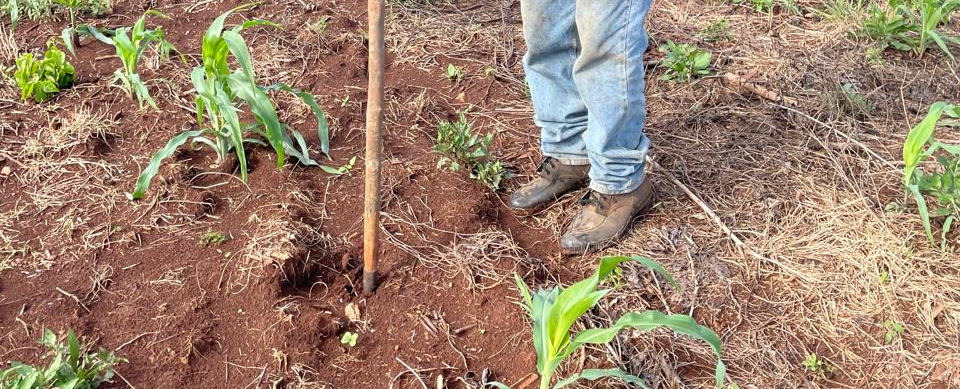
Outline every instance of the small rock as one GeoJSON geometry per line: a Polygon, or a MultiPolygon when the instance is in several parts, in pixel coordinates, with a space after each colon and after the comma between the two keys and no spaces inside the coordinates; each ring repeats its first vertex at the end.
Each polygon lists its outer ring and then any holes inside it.
{"type": "Polygon", "coordinates": [[[4,166],[1,170],[0,168],[0,175],[4,175],[5,176],[9,175],[12,173],[12,169],[8,166],[4,166]]]}
{"type": "Polygon", "coordinates": [[[345,314],[348,319],[352,322],[356,322],[360,321],[361,317],[361,313],[359,308],[356,304],[351,302],[346,305],[345,310],[345,314]]]}

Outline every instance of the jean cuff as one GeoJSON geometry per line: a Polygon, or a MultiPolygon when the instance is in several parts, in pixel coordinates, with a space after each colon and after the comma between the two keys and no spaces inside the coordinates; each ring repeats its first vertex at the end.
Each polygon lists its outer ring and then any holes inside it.
{"type": "Polygon", "coordinates": [[[635,190],[647,179],[645,172],[636,179],[629,179],[625,185],[606,185],[593,180],[592,179],[589,188],[589,189],[604,195],[620,195],[629,193],[635,190]]]}
{"type": "Polygon", "coordinates": [[[590,160],[585,156],[581,156],[563,155],[557,154],[543,153],[544,157],[549,157],[558,160],[561,164],[569,166],[584,166],[590,164],[590,160]]]}

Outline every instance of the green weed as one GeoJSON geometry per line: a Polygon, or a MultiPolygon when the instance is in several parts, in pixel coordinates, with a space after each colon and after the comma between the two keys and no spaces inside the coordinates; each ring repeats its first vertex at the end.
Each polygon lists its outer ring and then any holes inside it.
{"type": "Polygon", "coordinates": [[[210,246],[219,245],[225,243],[228,239],[227,235],[220,231],[213,231],[211,230],[204,233],[200,236],[200,244],[204,246],[210,246]]]}
{"type": "Polygon", "coordinates": [[[814,9],[810,10],[825,20],[834,21],[844,21],[853,19],[857,19],[863,15],[867,9],[867,4],[870,4],[865,0],[833,0],[824,2],[822,10],[814,9]]]}
{"type": "MultiPolygon", "coordinates": [[[[165,38],[164,32],[161,28],[151,29],[145,29],[146,16],[151,15],[163,18],[169,18],[165,14],[152,10],[148,10],[135,23],[132,28],[123,27],[110,31],[101,31],[93,27],[85,25],[78,27],[78,34],[90,35],[102,42],[115,47],[117,57],[122,61],[122,67],[115,72],[114,82],[119,81],[122,88],[128,95],[133,96],[137,99],[142,110],[145,102],[158,111],[159,109],[155,101],[150,95],[147,87],[137,72],[138,64],[144,53],[151,44],[155,44],[161,59],[169,59],[171,52],[179,52],[176,47],[165,38]]],[[[73,0],[57,0],[61,1],[75,1],[73,0]]],[[[181,59],[186,63],[181,54],[181,59]]],[[[72,50],[72,46],[67,47],[72,50]]]]}
{"type": "Polygon", "coordinates": [[[0,0],[0,15],[8,15],[14,30],[19,22],[24,17],[31,20],[38,20],[53,13],[55,3],[65,6],[71,14],[71,20],[76,21],[76,14],[81,13],[96,16],[100,16],[110,12],[112,8],[111,0],[67,0],[65,1],[76,3],[73,7],[59,0],[0,0]]]}
{"type": "Polygon", "coordinates": [[[943,218],[941,238],[941,251],[946,249],[947,235],[960,215],[960,164],[960,145],[942,143],[936,140],[935,135],[938,126],[960,127],[960,106],[939,102],[932,105],[926,117],[910,131],[903,147],[904,173],[902,181],[907,191],[914,196],[927,238],[931,243],[935,243],[931,223],[931,217],[943,218]],[[940,168],[923,170],[921,163],[935,156],[940,168]]]}
{"type": "Polygon", "coordinates": [[[731,40],[734,36],[729,26],[727,19],[720,19],[701,28],[698,33],[698,36],[706,42],[715,42],[727,40],[731,40]]]}
{"type": "Polygon", "coordinates": [[[884,336],[884,342],[887,344],[891,344],[895,340],[901,337],[905,332],[905,327],[900,323],[888,320],[884,320],[883,325],[884,329],[886,330],[884,336]]]}
{"type": "Polygon", "coordinates": [[[951,60],[956,60],[948,46],[951,44],[960,46],[960,35],[954,32],[946,25],[953,13],[960,9],[960,0],[890,0],[887,8],[874,4],[869,9],[867,18],[860,33],[875,41],[880,49],[885,49],[889,47],[903,51],[912,51],[920,57],[929,49],[935,45],[947,55],[951,60]]]}
{"type": "Polygon", "coordinates": [[[280,122],[275,103],[267,93],[278,91],[290,93],[298,97],[310,108],[316,119],[321,152],[329,157],[329,128],[325,115],[311,94],[281,83],[268,86],[257,86],[249,48],[240,32],[255,26],[280,27],[273,22],[257,19],[249,20],[225,30],[226,19],[234,12],[251,8],[254,4],[246,4],[228,11],[217,17],[203,35],[201,55],[203,64],[193,69],[190,77],[196,93],[195,98],[197,121],[201,129],[186,131],[169,140],[167,144],[156,153],[141,174],[130,199],[139,199],[144,196],[152,179],[156,175],[163,160],[172,156],[177,149],[189,140],[196,144],[207,145],[216,152],[220,164],[232,153],[238,158],[241,180],[247,182],[248,174],[245,144],[254,144],[272,148],[277,155],[277,167],[282,171],[287,155],[293,156],[304,166],[321,166],[311,158],[305,140],[300,132],[280,122]],[[239,114],[245,105],[256,120],[252,123],[241,123],[239,114]]]}
{"type": "Polygon", "coordinates": [[[48,366],[33,366],[17,362],[10,362],[10,368],[0,372],[0,388],[7,389],[93,389],[98,387],[103,383],[110,382],[114,374],[113,370],[116,365],[127,360],[116,357],[114,353],[101,349],[96,353],[88,353],[87,349],[81,345],[79,341],[72,331],[68,331],[64,341],[59,340],[53,332],[45,329],[40,343],[48,349],[48,356],[51,360],[48,366]]]}
{"type": "Polygon", "coordinates": [[[334,167],[323,165],[320,166],[324,171],[330,174],[337,175],[342,175],[347,173],[353,169],[356,162],[357,157],[355,156],[348,161],[348,163],[339,167],[334,167]]]}
{"type": "Polygon", "coordinates": [[[888,270],[885,270],[881,271],[878,277],[878,282],[880,285],[884,285],[888,283],[890,280],[890,274],[888,270]]]}
{"type": "Polygon", "coordinates": [[[509,177],[509,174],[499,161],[494,160],[490,155],[489,148],[493,140],[493,134],[482,135],[474,133],[472,129],[473,124],[467,120],[465,112],[461,112],[457,122],[442,121],[439,125],[434,149],[441,157],[438,162],[438,168],[458,171],[462,168],[470,169],[472,178],[494,191],[499,189],[503,180],[509,177]]]}
{"type": "Polygon", "coordinates": [[[833,373],[835,371],[835,367],[814,353],[811,353],[801,362],[802,366],[807,367],[807,369],[813,373],[823,376],[833,373]]]}
{"type": "Polygon", "coordinates": [[[38,103],[49,98],[63,89],[72,85],[75,79],[75,68],[66,59],[66,55],[53,44],[49,43],[42,59],[36,59],[32,53],[25,53],[19,56],[16,61],[16,70],[13,75],[21,92],[21,99],[26,101],[32,97],[38,103]]]}
{"type": "Polygon", "coordinates": [[[464,70],[460,67],[453,64],[449,64],[446,70],[445,77],[449,80],[456,82],[462,80],[465,76],[464,70]]]}
{"type": "MultiPolygon", "coordinates": [[[[628,383],[647,388],[646,383],[640,378],[617,368],[607,369],[586,369],[553,383],[555,373],[562,363],[582,346],[593,345],[603,345],[611,342],[621,330],[629,327],[648,332],[661,327],[704,341],[710,345],[717,359],[715,377],[717,387],[721,387],[726,379],[725,367],[721,359],[721,341],[713,331],[696,323],[693,318],[682,314],[668,315],[658,311],[630,312],[623,315],[609,328],[592,328],[571,334],[571,330],[578,320],[599,302],[611,290],[598,288],[622,262],[634,261],[648,267],[665,277],[671,284],[675,285],[673,278],[659,264],[645,257],[603,257],[595,273],[590,277],[567,287],[556,286],[549,290],[540,289],[534,295],[519,276],[514,276],[522,298],[521,305],[530,317],[533,327],[533,343],[537,356],[537,370],[540,376],[539,389],[562,388],[582,379],[591,381],[607,377],[618,378],[628,383]]],[[[506,384],[494,383],[495,388],[510,389],[506,384]]]]}
{"type": "Polygon", "coordinates": [[[852,108],[864,114],[869,114],[873,109],[872,105],[865,95],[861,94],[853,83],[847,82],[842,85],[841,89],[846,100],[852,108]]]}
{"type": "Polygon", "coordinates": [[[661,61],[660,66],[666,69],[665,73],[660,77],[661,80],[668,81],[686,82],[696,78],[705,76],[711,73],[709,68],[712,55],[708,52],[701,49],[694,45],[686,44],[677,44],[672,41],[667,41],[664,45],[660,46],[659,51],[665,55],[661,61]]]}

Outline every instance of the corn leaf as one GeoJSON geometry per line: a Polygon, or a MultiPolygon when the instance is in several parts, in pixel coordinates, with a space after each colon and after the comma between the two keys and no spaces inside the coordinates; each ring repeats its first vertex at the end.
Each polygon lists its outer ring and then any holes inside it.
{"type": "Polygon", "coordinates": [[[611,377],[618,378],[624,381],[641,387],[645,389],[649,388],[643,380],[638,377],[625,372],[619,369],[614,368],[612,369],[586,369],[579,373],[560,381],[555,386],[554,384],[553,389],[560,389],[569,385],[581,379],[592,381],[603,378],[611,377]]]}
{"type": "Polygon", "coordinates": [[[151,159],[147,167],[143,171],[139,177],[133,193],[129,196],[131,200],[135,200],[142,199],[149,187],[152,179],[157,174],[162,161],[172,156],[180,146],[184,144],[189,138],[195,137],[201,135],[203,131],[198,130],[194,131],[186,131],[181,133],[169,140],[167,144],[156,153],[151,159]]]}
{"type": "Polygon", "coordinates": [[[692,317],[685,315],[668,315],[658,311],[646,311],[642,313],[632,312],[625,314],[609,328],[597,328],[584,330],[576,335],[570,343],[565,354],[570,355],[579,347],[586,344],[606,344],[613,340],[617,333],[624,328],[631,327],[647,332],[660,327],[666,327],[678,333],[683,334],[708,343],[717,357],[716,372],[715,376],[717,387],[721,386],[725,380],[726,373],[725,366],[720,358],[722,344],[717,334],[707,327],[699,325],[692,317]]]}
{"type": "Polygon", "coordinates": [[[919,214],[923,223],[923,227],[930,243],[934,243],[934,237],[933,237],[929,211],[925,200],[917,184],[911,184],[906,187],[913,195],[917,204],[919,214]]]}
{"type": "Polygon", "coordinates": [[[307,92],[289,86],[283,83],[279,83],[265,87],[260,87],[265,93],[274,90],[279,90],[291,93],[297,96],[306,104],[310,107],[317,121],[317,132],[321,147],[321,152],[330,159],[329,150],[330,145],[329,136],[329,125],[324,112],[319,106],[314,96],[307,92]]]}
{"type": "Polygon", "coordinates": [[[946,107],[945,103],[939,102],[932,105],[927,115],[924,120],[912,129],[908,135],[903,147],[904,173],[903,181],[904,185],[909,185],[917,166],[922,160],[921,156],[924,147],[935,131],[937,123],[941,117],[946,107]]]}

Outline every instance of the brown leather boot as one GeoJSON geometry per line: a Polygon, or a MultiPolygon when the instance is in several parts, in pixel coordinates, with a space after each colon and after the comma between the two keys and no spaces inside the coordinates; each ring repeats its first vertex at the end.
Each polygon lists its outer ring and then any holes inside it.
{"type": "Polygon", "coordinates": [[[612,245],[626,233],[634,217],[653,203],[654,194],[651,181],[648,177],[636,190],[629,193],[618,195],[605,195],[592,191],[588,192],[581,201],[584,205],[580,212],[575,215],[565,233],[560,240],[560,245],[563,253],[568,255],[589,254],[612,245]]]}
{"type": "Polygon", "coordinates": [[[546,157],[538,168],[538,177],[518,189],[510,196],[509,205],[514,209],[529,213],[535,212],[542,209],[568,192],[584,186],[588,179],[589,165],[576,166],[563,164],[555,158],[546,157]]]}

